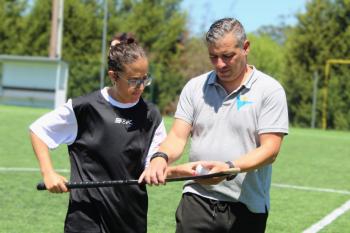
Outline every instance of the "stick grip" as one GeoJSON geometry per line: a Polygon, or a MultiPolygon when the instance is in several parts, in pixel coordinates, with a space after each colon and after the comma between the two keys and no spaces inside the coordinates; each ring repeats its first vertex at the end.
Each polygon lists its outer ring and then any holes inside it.
{"type": "MultiPolygon", "coordinates": [[[[85,188],[107,187],[112,187],[118,185],[134,185],[138,184],[138,180],[114,180],[110,181],[93,181],[73,182],[69,182],[65,183],[65,184],[68,189],[85,188]]],[[[37,190],[41,191],[47,189],[44,183],[42,182],[41,182],[37,184],[37,190]]]]}
{"type": "Polygon", "coordinates": [[[36,188],[38,189],[36,190],[43,191],[41,190],[46,190],[46,187],[44,183],[43,182],[39,182],[41,183],[38,183],[36,188]]]}

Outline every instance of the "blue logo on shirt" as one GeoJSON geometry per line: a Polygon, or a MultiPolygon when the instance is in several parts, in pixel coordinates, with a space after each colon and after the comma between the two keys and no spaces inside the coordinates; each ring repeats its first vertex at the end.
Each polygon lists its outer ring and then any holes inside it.
{"type": "Polygon", "coordinates": [[[237,97],[237,109],[240,110],[240,108],[244,106],[245,105],[251,104],[253,103],[252,101],[248,101],[247,97],[243,96],[241,97],[240,93],[237,97]]]}

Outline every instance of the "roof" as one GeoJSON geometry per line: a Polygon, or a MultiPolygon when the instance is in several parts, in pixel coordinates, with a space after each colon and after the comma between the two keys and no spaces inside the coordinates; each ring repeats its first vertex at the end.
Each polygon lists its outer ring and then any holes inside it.
{"type": "Polygon", "coordinates": [[[12,55],[0,54],[0,61],[26,61],[37,62],[41,62],[56,63],[61,62],[65,63],[65,62],[58,58],[54,58],[38,56],[26,56],[12,55]]]}

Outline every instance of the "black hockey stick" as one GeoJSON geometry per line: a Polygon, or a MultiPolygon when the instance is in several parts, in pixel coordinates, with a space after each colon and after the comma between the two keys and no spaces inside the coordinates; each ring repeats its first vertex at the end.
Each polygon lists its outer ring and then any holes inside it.
{"type": "MultiPolygon", "coordinates": [[[[137,180],[112,180],[110,181],[95,181],[73,182],[67,182],[66,185],[68,189],[88,188],[107,187],[111,187],[121,185],[134,185],[139,184],[137,180]]],[[[194,180],[207,179],[217,177],[227,177],[233,175],[235,175],[240,172],[240,168],[232,168],[222,172],[213,173],[202,175],[192,176],[188,176],[169,178],[166,179],[166,182],[183,181],[190,180],[194,180]]],[[[37,185],[37,190],[46,190],[46,185],[42,182],[37,185]]]]}

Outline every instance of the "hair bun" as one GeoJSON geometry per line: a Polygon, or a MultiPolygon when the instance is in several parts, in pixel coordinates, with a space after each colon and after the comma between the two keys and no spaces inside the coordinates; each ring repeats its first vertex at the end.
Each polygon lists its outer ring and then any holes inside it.
{"type": "Polygon", "coordinates": [[[136,40],[133,38],[131,37],[127,39],[126,42],[127,44],[136,43],[136,40]]]}
{"type": "Polygon", "coordinates": [[[124,33],[119,33],[114,36],[111,42],[111,45],[114,46],[120,44],[128,44],[137,43],[135,38],[132,33],[128,32],[122,32],[124,33]]]}

